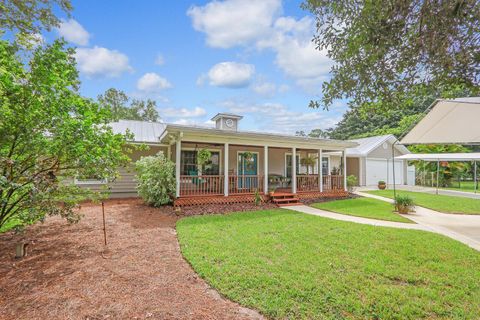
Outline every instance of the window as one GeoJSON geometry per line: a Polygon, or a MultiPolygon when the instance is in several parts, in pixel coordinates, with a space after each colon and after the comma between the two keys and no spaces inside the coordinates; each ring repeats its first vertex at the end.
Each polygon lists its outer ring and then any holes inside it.
{"type": "Polygon", "coordinates": [[[329,175],[329,157],[322,157],[322,175],[327,176],[325,175],[329,175]]]}
{"type": "MultiPolygon", "coordinates": [[[[181,175],[198,175],[197,154],[197,150],[181,150],[181,175]]],[[[202,172],[203,175],[220,175],[220,151],[211,151],[211,156],[210,161],[203,165],[202,172]]]]}
{"type": "MultiPolygon", "coordinates": [[[[292,155],[290,154],[286,154],[285,161],[285,173],[286,177],[292,177],[292,155]]],[[[299,174],[300,164],[300,159],[299,155],[296,155],[296,172],[297,176],[299,174]]]]}

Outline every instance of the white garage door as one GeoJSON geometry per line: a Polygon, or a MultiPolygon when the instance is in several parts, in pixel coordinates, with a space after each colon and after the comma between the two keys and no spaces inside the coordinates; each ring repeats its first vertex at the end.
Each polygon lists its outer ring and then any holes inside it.
{"type": "MultiPolygon", "coordinates": [[[[387,182],[387,184],[393,184],[393,177],[392,162],[385,159],[372,159],[366,158],[366,185],[377,185],[380,180],[387,182]]],[[[395,163],[395,172],[396,184],[403,184],[403,165],[402,161],[398,160],[395,163]]]]}

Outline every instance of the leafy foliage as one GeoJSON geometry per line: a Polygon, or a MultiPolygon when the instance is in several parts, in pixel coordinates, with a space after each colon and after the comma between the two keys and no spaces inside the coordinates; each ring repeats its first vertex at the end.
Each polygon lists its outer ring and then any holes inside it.
{"type": "Polygon", "coordinates": [[[129,105],[130,99],[123,91],[112,88],[109,88],[103,95],[99,95],[98,98],[99,103],[104,107],[110,109],[113,121],[124,120],[159,121],[159,115],[157,110],[155,101],[148,99],[146,101],[142,100],[133,99],[129,105]]]}
{"type": "Polygon", "coordinates": [[[175,169],[175,164],[164,155],[163,152],[159,152],[156,156],[151,156],[143,157],[136,162],[137,177],[138,183],[138,192],[147,204],[157,207],[170,203],[175,196],[176,184],[174,173],[175,169]]]}
{"type": "Polygon", "coordinates": [[[394,205],[397,210],[401,213],[408,213],[412,211],[413,211],[415,205],[414,202],[413,198],[406,194],[400,194],[398,195],[397,195],[394,201],[394,205]]]}
{"type": "Polygon", "coordinates": [[[349,191],[351,192],[353,191],[353,187],[358,186],[358,180],[356,176],[354,175],[350,175],[348,176],[347,177],[347,186],[349,191]]]}
{"type": "Polygon", "coordinates": [[[18,48],[6,41],[0,41],[0,222],[0,228],[11,219],[17,220],[21,226],[43,218],[47,215],[60,215],[73,222],[79,218],[73,210],[76,204],[82,200],[96,195],[65,182],[77,175],[85,176],[93,175],[111,179],[116,178],[118,166],[126,164],[130,158],[123,152],[130,150],[123,135],[114,134],[107,124],[110,114],[108,110],[100,107],[90,99],[83,98],[77,91],[79,81],[72,49],[66,49],[64,42],[56,40],[53,44],[35,49],[27,66],[17,52],[18,48]]]}
{"type": "Polygon", "coordinates": [[[60,21],[54,14],[55,9],[59,8],[61,10],[68,13],[73,9],[70,0],[25,0],[21,1],[15,0],[0,0],[0,33],[7,31],[18,32],[20,36],[25,36],[37,34],[43,29],[49,30],[53,27],[57,27],[60,21]]]}
{"type": "MultiPolygon", "coordinates": [[[[323,94],[322,103],[327,107],[334,99],[348,98],[356,105],[379,102],[390,107],[401,101],[402,95],[418,84],[426,85],[430,88],[447,87],[460,84],[470,87],[478,86],[480,65],[480,2],[475,0],[455,1],[427,1],[423,0],[409,1],[360,1],[348,0],[340,1],[318,0],[307,0],[302,6],[315,14],[317,21],[317,33],[314,40],[319,50],[327,50],[329,56],[334,62],[331,72],[332,78],[323,85],[323,94]]],[[[319,107],[321,102],[312,102],[310,106],[319,107]]]]}

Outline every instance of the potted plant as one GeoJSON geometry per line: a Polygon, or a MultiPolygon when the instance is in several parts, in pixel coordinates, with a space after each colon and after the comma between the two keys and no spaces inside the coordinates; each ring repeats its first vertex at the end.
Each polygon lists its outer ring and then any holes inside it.
{"type": "Polygon", "coordinates": [[[400,194],[396,196],[394,204],[398,213],[403,214],[407,214],[413,211],[414,207],[414,202],[412,198],[407,195],[402,195],[400,194]]]}
{"type": "Polygon", "coordinates": [[[386,182],[382,180],[381,179],[378,183],[378,189],[382,190],[386,189],[386,182]]]}
{"type": "Polygon", "coordinates": [[[313,156],[308,156],[306,157],[301,159],[300,162],[301,165],[307,168],[307,175],[311,174],[309,169],[312,168],[312,172],[314,171],[313,169],[316,163],[317,158],[313,156]]]}

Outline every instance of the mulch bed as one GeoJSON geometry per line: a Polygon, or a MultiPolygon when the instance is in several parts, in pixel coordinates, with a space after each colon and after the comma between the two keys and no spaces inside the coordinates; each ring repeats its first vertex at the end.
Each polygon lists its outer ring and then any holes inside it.
{"type": "Polygon", "coordinates": [[[316,198],[308,199],[310,198],[304,199],[300,199],[300,203],[301,202],[306,205],[309,205],[313,203],[330,202],[328,201],[340,200],[357,198],[362,197],[352,193],[349,193],[349,195],[345,197],[346,196],[338,197],[332,197],[316,198]]]}
{"type": "MultiPolygon", "coordinates": [[[[101,205],[85,204],[81,210],[85,217],[77,224],[70,225],[58,217],[48,218],[46,222],[30,226],[23,234],[5,233],[0,235],[0,319],[256,319],[262,317],[256,312],[242,307],[222,297],[199,278],[183,258],[176,237],[175,224],[178,218],[173,207],[151,208],[136,199],[124,200],[112,200],[105,202],[108,247],[103,246],[103,231],[101,205]],[[15,244],[22,240],[29,242],[29,255],[19,260],[14,258],[15,244]]],[[[271,205],[256,207],[251,204],[184,208],[183,214],[188,215],[233,211],[257,210],[271,205]]]]}

